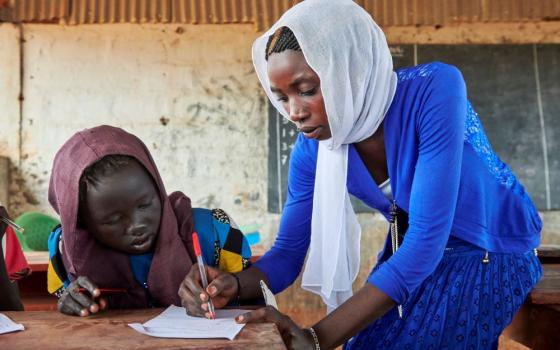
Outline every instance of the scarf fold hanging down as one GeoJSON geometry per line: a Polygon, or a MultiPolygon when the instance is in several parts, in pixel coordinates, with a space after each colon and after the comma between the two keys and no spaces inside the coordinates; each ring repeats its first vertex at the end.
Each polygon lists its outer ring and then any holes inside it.
{"type": "Polygon", "coordinates": [[[292,7],[265,33],[253,43],[253,61],[257,75],[271,102],[284,117],[288,116],[282,105],[271,92],[268,78],[265,51],[267,39],[279,28],[285,26],[292,30],[310,67],[318,74],[332,137],[319,143],[313,204],[310,251],[306,263],[302,281],[302,288],[320,295],[330,311],[337,307],[352,295],[352,284],[359,270],[361,229],[351,204],[346,186],[348,163],[348,145],[368,138],[377,130],[390,106],[396,89],[397,78],[393,71],[392,60],[384,34],[368,13],[351,0],[307,0],[292,7]]]}

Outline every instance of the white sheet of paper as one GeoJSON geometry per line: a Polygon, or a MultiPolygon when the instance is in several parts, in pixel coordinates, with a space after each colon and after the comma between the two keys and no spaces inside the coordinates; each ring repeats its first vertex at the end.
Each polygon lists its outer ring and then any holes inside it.
{"type": "Polygon", "coordinates": [[[192,339],[205,338],[225,338],[233,340],[245,324],[237,324],[234,319],[237,316],[247,312],[247,310],[232,309],[230,310],[216,310],[217,318],[213,320],[197,317],[187,315],[185,308],[171,305],[158,316],[142,324],[138,323],[129,324],[130,327],[143,334],[155,337],[170,338],[188,338],[192,339]]]}
{"type": "Polygon", "coordinates": [[[14,322],[9,318],[5,315],[0,313],[0,334],[1,334],[24,330],[24,326],[22,324],[18,324],[14,322]]]}

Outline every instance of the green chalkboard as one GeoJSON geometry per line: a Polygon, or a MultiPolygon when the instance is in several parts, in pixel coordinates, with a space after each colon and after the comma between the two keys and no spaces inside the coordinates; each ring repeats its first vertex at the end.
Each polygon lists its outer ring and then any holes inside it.
{"type": "MultiPolygon", "coordinates": [[[[440,61],[457,66],[462,72],[467,84],[468,96],[479,116],[495,151],[514,171],[540,210],[560,209],[560,110],[560,45],[404,45],[390,47],[395,69],[433,61],[440,61]]],[[[286,196],[289,155],[297,134],[292,124],[286,121],[269,104],[269,148],[268,211],[277,213],[281,212],[286,196]]],[[[362,212],[372,210],[354,199],[355,210],[362,212]]]]}

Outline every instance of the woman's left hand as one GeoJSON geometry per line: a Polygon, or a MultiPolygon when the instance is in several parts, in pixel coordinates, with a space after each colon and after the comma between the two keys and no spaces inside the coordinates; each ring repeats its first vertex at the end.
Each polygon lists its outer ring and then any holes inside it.
{"type": "Polygon", "coordinates": [[[280,333],[285,344],[288,349],[315,350],[315,344],[313,338],[309,332],[302,329],[287,316],[281,313],[275,308],[271,306],[267,306],[241,315],[236,318],[237,323],[275,323],[280,333]]]}

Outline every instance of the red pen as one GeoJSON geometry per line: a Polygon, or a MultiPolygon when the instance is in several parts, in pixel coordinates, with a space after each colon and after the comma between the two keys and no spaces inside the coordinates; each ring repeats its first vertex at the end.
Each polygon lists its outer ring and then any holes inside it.
{"type": "MultiPolygon", "coordinates": [[[[203,287],[206,292],[208,284],[206,272],[203,260],[199,241],[197,233],[193,232],[192,236],[194,248],[201,277],[203,287]]],[[[216,318],[215,310],[212,302],[209,297],[208,304],[208,310],[212,319],[216,318]]]]}
{"type": "MultiPolygon", "coordinates": [[[[96,288],[99,289],[101,293],[126,293],[127,291],[126,289],[112,288],[96,288]]],[[[77,290],[77,292],[83,293],[84,292],[89,292],[86,288],[80,287],[77,290]]]]}

